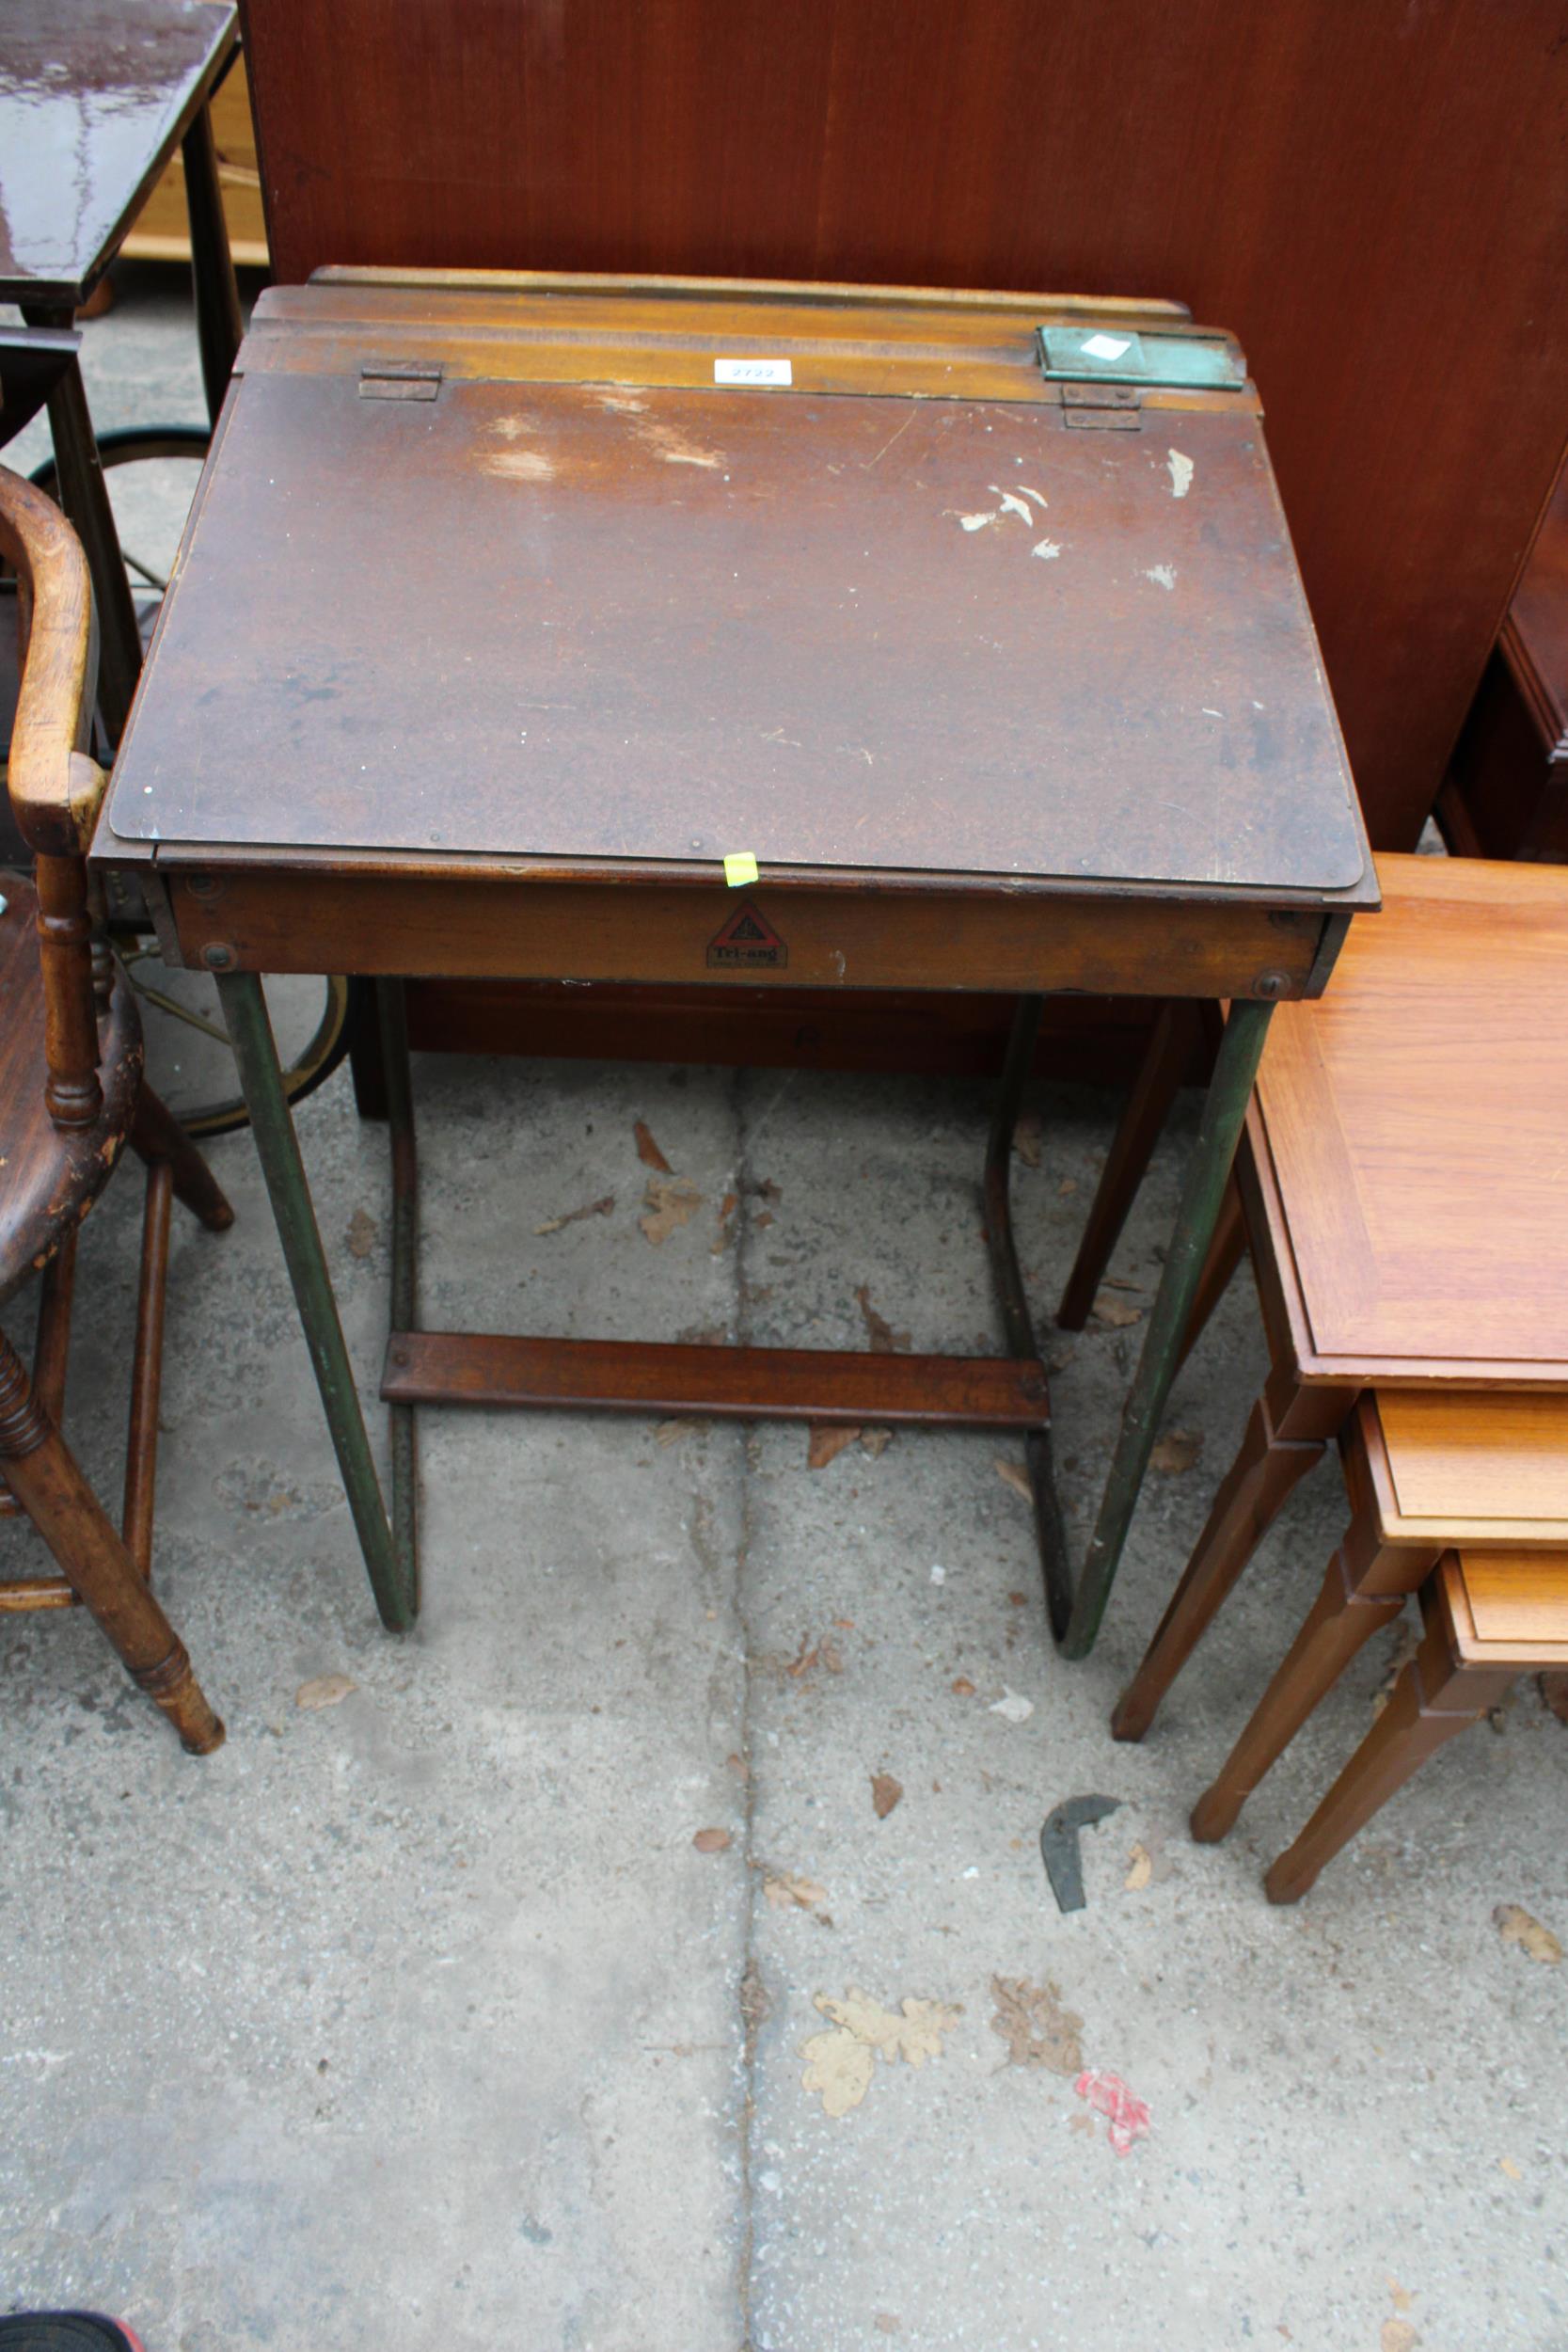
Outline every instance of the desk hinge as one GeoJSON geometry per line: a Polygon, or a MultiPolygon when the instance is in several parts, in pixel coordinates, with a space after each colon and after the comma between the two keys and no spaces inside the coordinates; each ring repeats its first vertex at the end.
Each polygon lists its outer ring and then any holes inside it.
{"type": "Polygon", "coordinates": [[[1116,384],[1067,381],[1062,388],[1064,426],[1076,429],[1141,430],[1141,396],[1136,387],[1116,384]]]}
{"type": "Polygon", "coordinates": [[[357,391],[361,398],[432,402],[437,398],[444,376],[441,363],[373,361],[361,364],[357,391]]]}

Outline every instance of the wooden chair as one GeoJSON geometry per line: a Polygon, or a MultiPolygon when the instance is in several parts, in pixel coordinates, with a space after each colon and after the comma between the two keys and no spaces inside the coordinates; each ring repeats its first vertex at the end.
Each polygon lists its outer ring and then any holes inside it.
{"type": "Polygon", "coordinates": [[[139,1021],[132,990],[94,930],[85,857],[105,778],[81,749],[91,707],[96,652],[90,590],[81,546],[56,508],[28,483],[0,468],[0,553],[18,572],[26,644],[8,776],[13,816],[36,864],[33,881],[0,873],[0,1304],[36,1273],[43,1274],[33,1375],[0,1332],[0,1509],[24,1513],[42,1536],[63,1574],[0,1584],[0,1611],[87,1605],[133,1675],[170,1718],[188,1750],[203,1754],[221,1743],[224,1730],[195,1680],[187,1655],[149,1587],[169,1203],[177,1196],[213,1231],[231,1224],[233,1215],[203,1160],[143,1079],[139,1021]],[[149,1171],[121,1530],[117,1534],[60,1437],[77,1232],[128,1140],[149,1171]]]}
{"type": "MultiPolygon", "coordinates": [[[[1296,1483],[1341,1432],[1362,1391],[1450,1393],[1568,1392],[1568,1220],[1560,1214],[1561,1173],[1568,1156],[1568,874],[1555,868],[1386,855],[1378,860],[1383,913],[1354,927],[1324,998],[1277,1009],[1264,1050],[1230,1200],[1201,1284],[1189,1343],[1243,1249],[1251,1246],[1272,1369],[1188,1566],[1112,1723],[1117,1738],[1141,1740],[1172,1682],[1296,1483]]],[[[1081,1320],[1157,1126],[1148,1104],[1174,1090],[1153,1053],[1137,1089],[1064,1305],[1064,1321],[1081,1320]]],[[[1349,1655],[1344,1627],[1336,1646],[1315,1648],[1299,1679],[1301,1721],[1349,1655]]],[[[1383,1599],[1418,1587],[1437,1556],[1400,1545],[1383,1599]]]]}
{"type": "Polygon", "coordinates": [[[1266,1872],[1265,1887],[1271,1902],[1294,1902],[1311,1887],[1323,1868],[1433,1754],[1496,1704],[1521,1671],[1560,1669],[1568,1660],[1568,1551],[1545,1553],[1446,1553],[1419,1593],[1425,1631],[1418,1652],[1402,1669],[1383,1710],[1298,1837],[1266,1872]]]}

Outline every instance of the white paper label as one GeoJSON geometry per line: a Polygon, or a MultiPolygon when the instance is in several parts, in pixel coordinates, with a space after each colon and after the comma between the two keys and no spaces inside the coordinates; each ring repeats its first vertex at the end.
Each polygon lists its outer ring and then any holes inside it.
{"type": "Polygon", "coordinates": [[[1082,347],[1085,354],[1098,359],[1112,361],[1122,357],[1131,347],[1131,339],[1119,339],[1104,334],[1098,333],[1085,340],[1082,347]]]}
{"type": "Polygon", "coordinates": [[[735,386],[785,387],[792,386],[792,368],[789,359],[748,358],[716,358],[714,365],[714,380],[717,385],[735,386]]]}

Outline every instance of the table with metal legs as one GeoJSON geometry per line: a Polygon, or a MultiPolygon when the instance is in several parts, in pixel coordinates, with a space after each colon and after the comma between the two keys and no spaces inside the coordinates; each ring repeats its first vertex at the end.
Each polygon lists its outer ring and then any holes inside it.
{"type": "MultiPolygon", "coordinates": [[[[67,330],[98,284],[177,147],[182,156],[190,225],[197,322],[209,418],[215,422],[241,340],[241,312],[224,218],[209,108],[212,94],[238,54],[238,14],[230,0],[130,0],[62,9],[55,0],[11,0],[0,19],[0,151],[29,193],[25,212],[7,211],[0,184],[0,299],[19,306],[29,327],[67,330]]],[[[120,738],[142,664],[141,640],[80,369],[72,363],[48,394],[59,501],[82,539],[91,571],[100,627],[99,710],[110,744],[120,738]]]]}
{"type": "Polygon", "coordinates": [[[855,290],[342,271],[261,297],[96,845],[102,863],[142,886],[166,958],[215,976],[326,1418],[382,1618],[406,1628],[419,1608],[414,1413],[430,1405],[1010,1429],[1023,1438],[1054,1639],[1073,1658],[1095,1642],[1166,1400],[1274,1004],[1322,992],[1349,921],[1377,891],[1240,354],[1167,306],[855,290]],[[413,977],[998,993],[1017,1004],[984,1165],[986,1227],[1005,1342],[998,1355],[959,1358],[425,1330],[418,1314],[419,1184],[404,982],[413,977]],[[1231,1006],[1086,1559],[1070,1562],[1052,1470],[1050,1392],[1012,1232],[1009,1156],[1045,997],[1067,991],[1231,1006]],[[262,974],[354,972],[374,989],[393,1156],[393,1301],[381,1392],[391,1412],[391,1511],[383,1502],[261,993],[262,974]]]}

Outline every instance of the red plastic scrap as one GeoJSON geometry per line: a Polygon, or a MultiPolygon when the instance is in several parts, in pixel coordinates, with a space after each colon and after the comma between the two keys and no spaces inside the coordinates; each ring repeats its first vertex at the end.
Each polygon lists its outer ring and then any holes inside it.
{"type": "Polygon", "coordinates": [[[1107,2119],[1109,2142],[1119,2156],[1126,2156],[1137,2139],[1150,2133],[1150,2110],[1116,2074],[1101,2070],[1086,2070],[1076,2078],[1074,2091],[1107,2119]]]}

